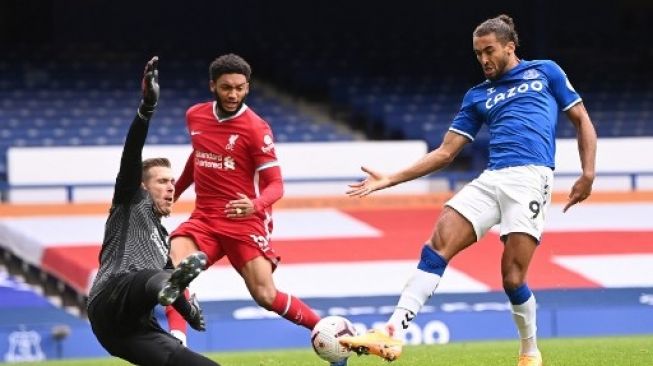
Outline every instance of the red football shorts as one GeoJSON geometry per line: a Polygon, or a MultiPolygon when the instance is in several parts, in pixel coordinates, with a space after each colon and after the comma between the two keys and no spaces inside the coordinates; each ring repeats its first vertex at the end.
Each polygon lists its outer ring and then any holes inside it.
{"type": "Polygon", "coordinates": [[[218,221],[190,218],[171,233],[170,238],[181,236],[189,237],[194,240],[199,250],[205,253],[208,258],[208,266],[213,264],[223,257],[226,256],[234,268],[239,270],[249,261],[259,256],[263,256],[271,262],[274,270],[279,263],[280,259],[269,245],[269,244],[262,226],[259,230],[252,229],[250,225],[243,225],[243,230],[237,234],[226,234],[218,230],[222,223],[218,221]]]}

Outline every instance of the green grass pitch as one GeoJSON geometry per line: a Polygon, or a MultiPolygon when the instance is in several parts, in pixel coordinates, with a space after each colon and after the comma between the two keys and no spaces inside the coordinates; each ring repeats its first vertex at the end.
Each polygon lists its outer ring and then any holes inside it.
{"type": "MultiPolygon", "coordinates": [[[[543,353],[545,366],[636,366],[653,365],[653,335],[647,336],[596,338],[543,339],[538,342],[543,353]]],[[[448,365],[455,366],[485,366],[516,365],[517,341],[499,341],[492,342],[453,343],[448,345],[406,346],[400,359],[389,365],[396,366],[448,365]]],[[[320,359],[307,347],[307,349],[250,352],[213,353],[208,355],[223,366],[323,366],[328,364],[320,359]]],[[[129,364],[114,358],[55,361],[36,363],[24,363],[20,365],[77,366],[86,365],[109,366],[123,366],[129,364]]],[[[388,366],[386,362],[376,356],[352,356],[349,361],[349,366],[388,366]]]]}

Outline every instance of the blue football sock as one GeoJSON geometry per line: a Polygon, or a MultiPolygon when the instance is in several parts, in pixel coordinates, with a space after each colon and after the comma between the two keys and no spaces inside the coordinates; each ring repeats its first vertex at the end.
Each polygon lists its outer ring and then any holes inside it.
{"type": "Polygon", "coordinates": [[[525,282],[523,285],[517,288],[512,290],[504,289],[512,305],[520,305],[524,303],[532,296],[532,292],[529,288],[525,282]]]}
{"type": "Polygon", "coordinates": [[[423,246],[421,253],[421,257],[419,262],[417,268],[423,271],[441,276],[442,276],[445,270],[447,265],[447,261],[439,254],[428,244],[423,246]]]}

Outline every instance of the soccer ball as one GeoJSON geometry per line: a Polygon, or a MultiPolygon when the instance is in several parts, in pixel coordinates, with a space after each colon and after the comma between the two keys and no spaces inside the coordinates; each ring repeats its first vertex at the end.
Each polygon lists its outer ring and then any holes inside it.
{"type": "Polygon", "coordinates": [[[338,338],[343,335],[352,336],[356,335],[356,330],[350,321],[343,317],[339,316],[327,316],[318,322],[312,331],[311,336],[311,340],[312,346],[318,356],[323,359],[330,362],[337,362],[349,357],[353,353],[345,347],[339,344],[338,338]]]}

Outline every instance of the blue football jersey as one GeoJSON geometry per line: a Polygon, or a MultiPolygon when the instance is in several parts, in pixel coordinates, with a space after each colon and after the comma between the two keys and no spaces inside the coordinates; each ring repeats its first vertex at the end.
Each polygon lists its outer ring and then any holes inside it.
{"type": "Polygon", "coordinates": [[[488,125],[490,138],[489,143],[489,158],[488,169],[497,169],[514,166],[533,165],[546,166],[554,168],[555,156],[555,133],[559,110],[565,111],[581,101],[562,69],[554,62],[549,60],[538,60],[528,61],[522,60],[518,65],[494,81],[488,80],[472,88],[465,94],[460,110],[454,118],[449,130],[473,140],[484,122],[488,125]]]}

